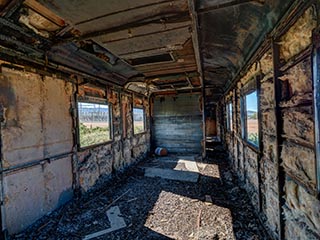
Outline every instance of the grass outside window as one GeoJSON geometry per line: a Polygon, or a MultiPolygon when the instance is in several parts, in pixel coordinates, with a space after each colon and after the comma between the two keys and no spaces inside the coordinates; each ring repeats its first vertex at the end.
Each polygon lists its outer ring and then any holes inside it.
{"type": "Polygon", "coordinates": [[[145,112],[143,108],[133,108],[133,118],[134,134],[137,134],[145,132],[145,112]]]}
{"type": "Polygon", "coordinates": [[[108,104],[103,104],[82,102],[78,102],[79,131],[79,135],[80,145],[81,148],[99,144],[110,141],[111,139],[110,113],[110,108],[108,104]]]}

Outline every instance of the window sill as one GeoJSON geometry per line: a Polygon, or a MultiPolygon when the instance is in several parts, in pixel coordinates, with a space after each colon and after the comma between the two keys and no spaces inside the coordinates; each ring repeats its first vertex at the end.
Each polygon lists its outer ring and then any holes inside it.
{"type": "Polygon", "coordinates": [[[112,138],[111,140],[104,142],[96,144],[83,147],[78,146],[77,150],[79,151],[77,152],[82,152],[89,149],[92,149],[103,146],[103,145],[107,145],[113,143],[114,141],[112,138]]]}
{"type": "Polygon", "coordinates": [[[244,139],[242,139],[243,144],[247,147],[248,147],[255,152],[255,153],[260,154],[260,150],[259,147],[256,146],[244,139]]]}
{"type": "Polygon", "coordinates": [[[135,133],[137,134],[134,133],[133,135],[134,137],[142,135],[147,134],[147,131],[143,131],[145,132],[135,133]]]}

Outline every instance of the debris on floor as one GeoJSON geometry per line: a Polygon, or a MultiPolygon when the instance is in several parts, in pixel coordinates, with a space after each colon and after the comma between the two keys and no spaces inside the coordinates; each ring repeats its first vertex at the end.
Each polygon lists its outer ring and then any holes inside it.
{"type": "Polygon", "coordinates": [[[130,169],[119,179],[114,179],[108,183],[101,189],[75,200],[40,220],[24,232],[17,235],[12,239],[98,239],[123,240],[176,239],[180,240],[203,239],[258,239],[265,240],[269,239],[264,230],[259,223],[254,213],[246,192],[237,186],[237,182],[227,164],[227,156],[222,152],[218,152],[214,157],[208,158],[200,162],[196,162],[196,158],[180,157],[172,154],[165,157],[154,157],[130,169]],[[180,179],[172,180],[164,178],[164,173],[148,177],[148,171],[155,170],[172,171],[176,174],[180,173],[195,174],[199,177],[196,182],[184,181],[180,179]],[[198,172],[191,171],[190,166],[184,161],[192,161],[197,166],[198,172]],[[178,171],[174,169],[179,165],[178,171]]]}
{"type": "Polygon", "coordinates": [[[184,167],[188,170],[186,171],[195,172],[199,173],[199,168],[198,170],[197,164],[195,160],[195,157],[185,156],[181,157],[181,156],[178,157],[177,167],[174,168],[176,170],[182,170],[178,167],[179,165],[184,165],[184,167]]]}
{"type": "Polygon", "coordinates": [[[157,147],[155,150],[155,154],[159,156],[167,156],[168,154],[168,152],[166,148],[161,147],[157,147]]]}
{"type": "Polygon", "coordinates": [[[85,240],[93,239],[104,235],[106,234],[120,229],[126,227],[126,224],[124,220],[120,215],[121,215],[120,210],[118,206],[117,206],[110,208],[106,213],[111,226],[110,228],[100,231],[90,234],[85,236],[84,239],[85,240]]]}

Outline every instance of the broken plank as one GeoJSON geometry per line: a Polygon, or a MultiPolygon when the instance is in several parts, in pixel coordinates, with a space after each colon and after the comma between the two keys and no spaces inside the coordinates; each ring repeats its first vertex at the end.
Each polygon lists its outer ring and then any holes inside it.
{"type": "Polygon", "coordinates": [[[145,171],[145,176],[148,177],[160,177],[164,179],[174,180],[187,182],[191,182],[195,183],[198,181],[199,175],[198,173],[192,172],[180,171],[168,169],[152,168],[146,168],[145,171]]]}

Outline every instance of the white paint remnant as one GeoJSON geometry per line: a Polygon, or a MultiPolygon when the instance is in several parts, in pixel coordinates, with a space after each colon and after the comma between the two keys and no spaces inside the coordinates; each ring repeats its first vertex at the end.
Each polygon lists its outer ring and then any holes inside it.
{"type": "MultiPolygon", "coordinates": [[[[189,171],[191,172],[195,172],[199,173],[199,170],[196,163],[194,159],[192,160],[191,160],[184,158],[179,158],[178,163],[179,165],[179,163],[184,164],[185,168],[189,171]]],[[[175,170],[179,170],[177,169],[175,168],[175,170]]]]}
{"type": "Polygon", "coordinates": [[[175,180],[179,181],[192,182],[197,182],[199,177],[199,174],[194,172],[181,171],[169,169],[153,168],[146,168],[145,171],[145,176],[148,177],[160,177],[164,179],[175,180]]]}
{"type": "Polygon", "coordinates": [[[126,224],[124,220],[121,216],[120,210],[118,206],[114,206],[107,211],[107,214],[111,227],[107,229],[97,232],[87,235],[82,239],[85,240],[92,239],[120,229],[126,227],[126,224]]]}

